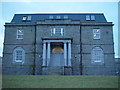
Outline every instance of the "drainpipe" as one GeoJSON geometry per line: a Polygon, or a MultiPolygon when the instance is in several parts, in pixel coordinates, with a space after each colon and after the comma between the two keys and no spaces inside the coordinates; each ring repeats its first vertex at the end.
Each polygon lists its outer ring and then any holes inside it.
{"type": "Polygon", "coordinates": [[[35,75],[35,74],[36,62],[35,64],[36,60],[36,24],[35,26],[35,31],[34,44],[34,56],[33,69],[33,75],[35,75]]]}
{"type": "Polygon", "coordinates": [[[80,75],[84,75],[83,74],[82,71],[83,73],[82,61],[82,46],[81,33],[81,25],[80,28],[80,55],[81,53],[80,58],[80,75]]]}

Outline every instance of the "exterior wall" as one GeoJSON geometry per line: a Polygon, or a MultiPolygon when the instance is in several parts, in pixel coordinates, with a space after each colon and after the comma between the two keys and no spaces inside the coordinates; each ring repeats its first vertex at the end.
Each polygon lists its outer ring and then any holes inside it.
{"type": "Polygon", "coordinates": [[[120,76],[120,58],[115,58],[115,69],[116,73],[115,74],[119,76],[120,76]]]}
{"type": "Polygon", "coordinates": [[[43,70],[42,64],[43,58],[42,53],[43,55],[43,40],[46,39],[52,40],[55,39],[64,40],[69,37],[72,41],[71,46],[72,51],[71,55],[72,61],[72,69],[71,67],[54,67],[58,70],[62,70],[62,68],[64,68],[64,75],[115,75],[115,65],[116,65],[114,61],[114,50],[113,35],[112,24],[108,25],[104,25],[107,23],[100,25],[100,23],[90,23],[87,25],[88,23],[84,24],[79,21],[67,20],[43,20],[45,21],[40,21],[36,22],[36,24],[29,23],[25,24],[9,23],[10,25],[6,24],[5,29],[5,36],[3,58],[3,74],[12,74],[25,75],[29,75],[33,74],[40,75],[48,74],[47,69],[53,68],[51,67],[43,68],[46,70],[43,70]],[[93,47],[97,46],[101,47],[104,53],[104,64],[92,64],[91,61],[91,52],[93,48],[93,47]],[[13,63],[13,52],[16,47],[21,47],[24,49],[25,53],[25,61],[22,65],[22,63],[13,63]],[[55,26],[59,26],[64,28],[64,35],[62,36],[51,36],[51,31],[50,29],[55,26]],[[17,27],[22,27],[24,31],[24,35],[23,40],[17,40],[16,37],[17,27]],[[100,28],[101,35],[101,39],[99,40],[94,40],[93,37],[93,29],[95,28],[100,28]]]}
{"type": "Polygon", "coordinates": [[[3,74],[31,74],[33,73],[33,69],[32,71],[33,68],[34,58],[34,44],[33,44],[35,36],[34,37],[35,33],[34,35],[35,31],[35,27],[33,26],[26,26],[22,25],[24,26],[6,26],[5,31],[5,37],[4,46],[3,65],[3,74]],[[13,52],[16,47],[22,47],[24,49],[25,53],[25,60],[24,64],[20,63],[13,63],[13,52]],[[24,39],[22,40],[17,40],[16,37],[17,29],[18,27],[22,27],[24,31],[24,39]]]}
{"type": "Polygon", "coordinates": [[[115,70],[114,63],[115,65],[114,58],[114,48],[113,37],[112,26],[82,26],[81,29],[82,46],[82,59],[83,71],[83,75],[113,75],[115,74],[115,70]],[[104,53],[104,64],[99,64],[99,63],[97,64],[91,63],[91,53],[92,49],[96,46],[98,46],[102,48],[104,53]],[[100,30],[101,38],[99,40],[93,39],[93,29],[96,28],[100,28],[100,30]]]}
{"type": "MultiPolygon", "coordinates": [[[[39,61],[41,58],[41,60],[43,59],[38,56],[42,56],[43,51],[42,44],[43,43],[42,40],[44,38],[54,39],[58,39],[58,37],[60,41],[61,39],[63,40],[67,38],[72,38],[72,51],[71,49],[72,53],[72,69],[70,68],[64,68],[65,72],[64,74],[67,75],[72,75],[70,74],[76,75],[80,75],[80,69],[79,65],[80,61],[80,37],[79,39],[80,35],[80,27],[79,25],[75,25],[71,24],[73,25],[69,24],[71,25],[67,24],[72,22],[70,21],[66,21],[66,20],[63,22],[67,22],[63,24],[65,25],[62,25],[63,21],[62,20],[51,22],[53,21],[49,20],[46,23],[46,21],[44,22],[45,24],[46,25],[42,24],[38,24],[36,27],[36,50],[37,54],[38,54],[40,55],[36,55],[36,58],[40,59],[38,60],[37,60],[38,62],[36,63],[40,63],[39,65],[37,66],[42,65],[41,62],[39,61]],[[55,26],[59,26],[64,28],[64,35],[62,36],[52,36],[51,33],[51,28],[55,26]],[[48,24],[52,22],[54,24],[48,25],[48,24]],[[76,60],[75,58],[76,56],[76,60]]],[[[39,67],[40,70],[37,72],[35,73],[45,74],[46,71],[42,73],[42,67],[39,67]],[[41,69],[41,73],[40,71],[41,69]]],[[[74,23],[73,21],[72,23],[74,23]]],[[[58,68],[57,66],[56,68],[58,68]]]]}

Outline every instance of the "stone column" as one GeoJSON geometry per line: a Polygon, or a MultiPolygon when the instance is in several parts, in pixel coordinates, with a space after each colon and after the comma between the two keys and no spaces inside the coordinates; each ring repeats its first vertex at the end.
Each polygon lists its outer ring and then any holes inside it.
{"type": "Polygon", "coordinates": [[[50,59],[50,42],[48,42],[47,49],[47,67],[49,65],[50,59]]]}
{"type": "Polygon", "coordinates": [[[46,58],[46,42],[43,42],[43,61],[42,66],[46,66],[46,61],[47,63],[46,58]]]}
{"type": "Polygon", "coordinates": [[[71,66],[71,42],[68,42],[68,66],[71,66]]]}
{"type": "Polygon", "coordinates": [[[64,44],[64,66],[67,66],[67,46],[65,41],[64,44]]]}

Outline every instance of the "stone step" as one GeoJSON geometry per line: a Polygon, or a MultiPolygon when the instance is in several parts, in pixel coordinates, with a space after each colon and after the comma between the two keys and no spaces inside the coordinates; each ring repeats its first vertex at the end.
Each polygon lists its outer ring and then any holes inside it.
{"type": "Polygon", "coordinates": [[[53,66],[51,67],[47,67],[48,71],[48,75],[64,75],[64,67],[58,66],[53,66]]]}

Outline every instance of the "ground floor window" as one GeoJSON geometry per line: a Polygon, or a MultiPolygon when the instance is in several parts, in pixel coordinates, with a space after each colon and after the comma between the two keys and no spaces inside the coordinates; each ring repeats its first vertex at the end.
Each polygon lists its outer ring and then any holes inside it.
{"type": "Polygon", "coordinates": [[[104,63],[104,55],[103,50],[99,47],[94,47],[92,50],[91,54],[92,56],[92,63],[104,63]]]}
{"type": "Polygon", "coordinates": [[[19,47],[18,47],[14,49],[13,54],[13,62],[15,62],[18,63],[16,62],[24,63],[25,56],[25,52],[23,48],[19,47]]]}

